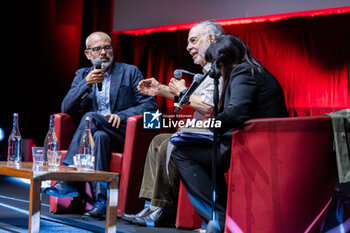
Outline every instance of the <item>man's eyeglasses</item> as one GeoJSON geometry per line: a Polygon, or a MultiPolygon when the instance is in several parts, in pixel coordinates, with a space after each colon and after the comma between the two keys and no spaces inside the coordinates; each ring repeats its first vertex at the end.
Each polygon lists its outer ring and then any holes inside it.
{"type": "Polygon", "coordinates": [[[100,46],[91,48],[87,48],[87,50],[92,50],[92,52],[96,53],[100,53],[102,50],[103,49],[106,51],[110,51],[112,50],[112,46],[110,45],[106,45],[104,46],[100,46]]]}

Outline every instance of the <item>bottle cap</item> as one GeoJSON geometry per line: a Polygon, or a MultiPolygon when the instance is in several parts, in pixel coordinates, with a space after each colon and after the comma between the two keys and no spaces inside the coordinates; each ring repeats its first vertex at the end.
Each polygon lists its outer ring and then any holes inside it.
{"type": "Polygon", "coordinates": [[[86,120],[90,120],[90,117],[88,116],[84,119],[86,120]]]}
{"type": "Polygon", "coordinates": [[[14,113],[13,116],[18,116],[18,113],[14,113]]]}

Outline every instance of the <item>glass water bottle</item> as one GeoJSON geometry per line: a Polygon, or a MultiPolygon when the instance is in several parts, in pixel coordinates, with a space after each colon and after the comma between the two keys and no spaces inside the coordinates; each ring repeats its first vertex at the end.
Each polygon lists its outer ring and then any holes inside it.
{"type": "Polygon", "coordinates": [[[93,138],[91,132],[91,121],[90,117],[86,117],[85,119],[86,121],[86,125],[85,130],[80,143],[80,154],[90,154],[92,157],[94,154],[94,148],[95,146],[93,138]]]}
{"type": "Polygon", "coordinates": [[[8,156],[7,161],[11,163],[17,163],[21,162],[22,154],[22,142],[21,135],[19,129],[18,117],[18,113],[14,113],[13,116],[13,128],[10,135],[9,134],[8,143],[8,156]]]}
{"type": "Polygon", "coordinates": [[[58,149],[58,141],[56,136],[55,129],[54,125],[55,117],[54,115],[50,115],[49,129],[44,141],[44,163],[47,163],[48,160],[47,155],[48,150],[57,151],[58,149]]]}

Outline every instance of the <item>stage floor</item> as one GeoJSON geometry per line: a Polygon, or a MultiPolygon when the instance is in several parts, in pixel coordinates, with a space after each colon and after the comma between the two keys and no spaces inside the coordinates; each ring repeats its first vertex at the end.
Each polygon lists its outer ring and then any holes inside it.
{"type": "MultiPolygon", "coordinates": [[[[28,212],[29,204],[28,200],[29,196],[29,180],[22,179],[5,176],[0,175],[0,232],[16,232],[20,233],[24,232],[28,232],[28,212]]],[[[49,195],[43,194],[42,198],[40,228],[40,232],[63,232],[68,233],[72,232],[76,233],[89,232],[104,232],[105,223],[104,221],[92,222],[88,222],[81,220],[81,215],[75,214],[51,214],[49,211],[49,195]]],[[[172,232],[181,233],[188,233],[194,231],[189,229],[163,228],[150,228],[133,225],[118,219],[117,222],[117,233],[148,233],[155,232],[168,233],[172,232]]]]}

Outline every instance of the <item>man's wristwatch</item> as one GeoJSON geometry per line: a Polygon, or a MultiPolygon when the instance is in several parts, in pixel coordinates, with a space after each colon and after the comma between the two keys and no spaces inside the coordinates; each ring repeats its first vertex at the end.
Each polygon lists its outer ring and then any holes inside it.
{"type": "Polygon", "coordinates": [[[179,98],[180,98],[186,93],[188,89],[187,88],[185,89],[184,90],[180,92],[179,98]]]}

